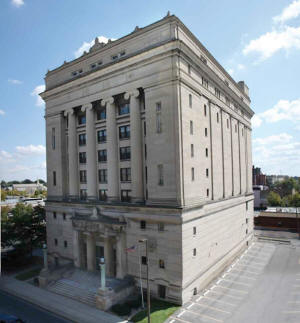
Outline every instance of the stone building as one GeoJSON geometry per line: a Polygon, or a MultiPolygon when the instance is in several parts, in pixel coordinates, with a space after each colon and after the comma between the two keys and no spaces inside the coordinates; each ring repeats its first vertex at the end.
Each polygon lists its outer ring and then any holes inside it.
{"type": "Polygon", "coordinates": [[[206,284],[247,245],[253,234],[252,158],[251,153],[251,110],[248,89],[244,82],[236,83],[232,78],[200,42],[176,16],[168,14],[165,18],[143,28],[136,27],[132,33],[117,40],[102,44],[96,39],[88,53],[47,73],[45,78],[46,90],[41,95],[46,103],[47,170],[48,200],[46,204],[47,224],[47,241],[50,259],[57,263],[72,261],[75,266],[90,271],[98,270],[99,258],[104,256],[107,266],[107,276],[121,278],[132,275],[138,284],[140,261],[142,265],[142,276],[145,287],[146,259],[144,246],[140,245],[140,252],[125,252],[126,248],[137,246],[139,238],[148,238],[150,247],[149,259],[151,294],[182,304],[206,284]]]}

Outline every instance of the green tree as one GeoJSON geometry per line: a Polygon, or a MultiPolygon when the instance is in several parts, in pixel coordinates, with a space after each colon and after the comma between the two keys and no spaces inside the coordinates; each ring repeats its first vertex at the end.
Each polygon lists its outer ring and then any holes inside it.
{"type": "Polygon", "coordinates": [[[299,208],[300,206],[300,193],[296,192],[298,193],[293,194],[291,198],[290,205],[290,206],[299,208]]]}
{"type": "Polygon", "coordinates": [[[273,191],[277,193],[282,197],[293,194],[293,190],[297,188],[297,183],[295,179],[294,178],[290,178],[286,179],[281,182],[276,182],[272,188],[273,191]]]}
{"type": "Polygon", "coordinates": [[[6,198],[7,194],[5,190],[1,189],[1,201],[4,201],[6,198]]]}
{"type": "Polygon", "coordinates": [[[27,206],[22,203],[18,203],[11,211],[12,215],[7,217],[6,219],[2,221],[2,241],[5,246],[12,246],[21,254],[25,255],[29,253],[32,255],[33,249],[40,246],[46,239],[45,216],[45,211],[43,207],[37,206],[33,209],[31,205],[27,206]]]}
{"type": "Polygon", "coordinates": [[[269,207],[270,206],[281,206],[281,198],[279,194],[275,192],[271,191],[268,196],[267,199],[269,207]]]}

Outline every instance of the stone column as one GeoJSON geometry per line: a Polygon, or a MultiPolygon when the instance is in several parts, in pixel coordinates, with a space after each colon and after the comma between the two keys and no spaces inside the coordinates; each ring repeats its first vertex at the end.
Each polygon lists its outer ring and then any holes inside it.
{"type": "Polygon", "coordinates": [[[78,163],[77,134],[77,130],[76,117],[74,109],[69,110],[65,111],[64,115],[68,117],[68,166],[69,170],[68,174],[69,180],[69,199],[79,199],[79,192],[78,163]]]}
{"type": "Polygon", "coordinates": [[[117,275],[116,277],[120,279],[123,279],[125,275],[125,267],[124,269],[125,263],[125,256],[124,258],[125,253],[124,234],[120,233],[118,237],[117,235],[116,255],[117,267],[117,275]]]}
{"type": "Polygon", "coordinates": [[[81,266],[81,254],[80,237],[80,232],[76,230],[73,229],[73,254],[74,266],[78,268],[82,267],[81,266]]]}
{"type": "Polygon", "coordinates": [[[107,277],[112,277],[113,275],[113,253],[112,242],[110,238],[108,237],[106,237],[104,241],[104,255],[106,267],[106,271],[107,277]]]}
{"type": "Polygon", "coordinates": [[[95,271],[96,265],[96,247],[93,235],[89,233],[88,235],[87,233],[87,270],[90,271],[95,271]]]}
{"type": "Polygon", "coordinates": [[[108,198],[108,201],[119,201],[119,171],[118,148],[117,134],[116,113],[116,108],[114,102],[114,98],[110,97],[101,101],[102,106],[106,106],[106,113],[107,119],[106,123],[107,141],[107,164],[108,190],[107,194],[108,198]]]}
{"type": "Polygon", "coordinates": [[[86,136],[87,158],[87,196],[89,200],[97,200],[97,171],[96,148],[96,137],[95,128],[94,111],[91,103],[86,105],[82,106],[82,112],[86,111],[86,136]]]}
{"type": "Polygon", "coordinates": [[[141,202],[144,200],[143,181],[143,159],[142,136],[142,130],[140,108],[139,91],[137,90],[125,93],[125,98],[126,100],[130,98],[130,133],[131,155],[131,190],[132,202],[141,202]]]}

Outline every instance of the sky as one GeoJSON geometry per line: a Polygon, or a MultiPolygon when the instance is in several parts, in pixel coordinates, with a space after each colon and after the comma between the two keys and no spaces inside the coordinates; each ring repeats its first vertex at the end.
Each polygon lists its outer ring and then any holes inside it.
{"type": "Polygon", "coordinates": [[[117,39],[133,31],[136,26],[143,27],[164,17],[169,12],[178,16],[236,81],[244,80],[250,89],[251,107],[256,113],[252,120],[253,134],[253,163],[268,174],[286,174],[292,176],[300,176],[300,0],[209,0],[150,0],[109,0],[0,0],[0,40],[1,44],[0,57],[1,64],[0,85],[0,180],[46,179],[46,171],[44,103],[38,95],[44,88],[44,76],[48,69],[52,69],[79,56],[92,45],[95,37],[117,39]]]}

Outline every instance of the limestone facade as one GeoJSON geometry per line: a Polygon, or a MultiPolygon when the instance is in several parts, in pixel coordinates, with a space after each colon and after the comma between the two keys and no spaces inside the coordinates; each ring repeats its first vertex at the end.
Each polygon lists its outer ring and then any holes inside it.
{"type": "Polygon", "coordinates": [[[107,44],[95,43],[88,53],[46,74],[46,90],[41,95],[46,103],[46,128],[48,200],[46,204],[47,224],[47,240],[50,259],[57,262],[72,261],[75,266],[93,271],[98,270],[99,258],[104,256],[108,275],[119,278],[131,275],[139,282],[140,261],[144,287],[146,274],[144,246],[137,243],[140,238],[149,238],[150,285],[152,294],[182,304],[208,283],[218,271],[246,246],[253,234],[253,214],[251,132],[251,109],[248,89],[244,82],[236,83],[215,59],[176,16],[167,15],[164,19],[143,28],[137,28],[129,35],[107,44]],[[126,248],[140,245],[133,252],[125,252],[126,248]]]}

